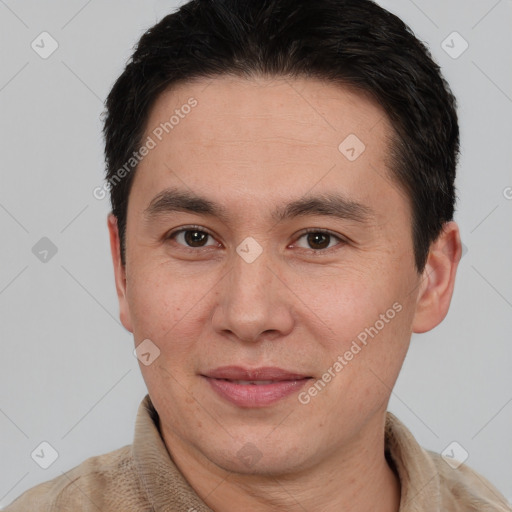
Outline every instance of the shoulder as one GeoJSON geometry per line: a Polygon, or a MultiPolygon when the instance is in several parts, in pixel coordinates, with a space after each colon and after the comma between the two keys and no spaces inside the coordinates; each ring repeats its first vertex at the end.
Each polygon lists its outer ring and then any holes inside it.
{"type": "Polygon", "coordinates": [[[437,470],[441,492],[443,506],[443,510],[447,510],[459,512],[512,512],[512,509],[503,496],[488,480],[465,464],[462,464],[456,468],[451,467],[439,454],[425,449],[434,464],[437,470]]]}
{"type": "Polygon", "coordinates": [[[119,507],[127,506],[124,510],[144,510],[143,493],[133,463],[131,444],[110,452],[89,458],[74,468],[51,480],[42,483],[28,490],[6,507],[5,512],[25,512],[29,510],[33,512],[57,512],[66,510],[99,511],[119,510],[119,507]],[[133,508],[128,508],[127,503],[133,504],[133,508]]]}

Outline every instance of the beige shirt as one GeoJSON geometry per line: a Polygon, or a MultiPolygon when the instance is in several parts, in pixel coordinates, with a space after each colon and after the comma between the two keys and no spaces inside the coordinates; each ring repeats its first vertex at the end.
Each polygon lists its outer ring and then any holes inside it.
{"type": "MultiPolygon", "coordinates": [[[[4,510],[8,512],[79,512],[211,512],[210,508],[201,500],[176,467],[169,455],[158,428],[158,416],[147,394],[138,410],[133,444],[125,446],[109,453],[87,459],[81,464],[58,477],[29,489],[4,510]]],[[[401,481],[401,497],[400,512],[503,512],[512,510],[502,495],[484,478],[465,465],[454,469],[437,454],[423,449],[403,424],[392,414],[387,412],[385,439],[387,455],[393,461],[401,481]]]]}

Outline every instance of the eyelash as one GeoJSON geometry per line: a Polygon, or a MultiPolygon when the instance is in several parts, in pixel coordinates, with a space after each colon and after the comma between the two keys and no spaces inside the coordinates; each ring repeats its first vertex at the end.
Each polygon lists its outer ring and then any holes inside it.
{"type": "MultiPolygon", "coordinates": [[[[300,233],[297,238],[297,240],[310,233],[317,233],[327,235],[338,240],[338,244],[335,246],[323,249],[307,249],[301,248],[301,249],[310,253],[319,254],[324,254],[330,252],[331,250],[339,248],[338,246],[347,244],[348,240],[328,230],[320,228],[308,228],[300,233]]],[[[174,239],[178,234],[189,231],[198,231],[202,233],[205,233],[209,236],[215,239],[214,235],[202,226],[194,225],[186,226],[169,233],[165,238],[168,239],[174,239]]],[[[200,249],[206,249],[213,246],[194,248],[179,244],[182,249],[193,252],[196,252],[200,249]]]]}

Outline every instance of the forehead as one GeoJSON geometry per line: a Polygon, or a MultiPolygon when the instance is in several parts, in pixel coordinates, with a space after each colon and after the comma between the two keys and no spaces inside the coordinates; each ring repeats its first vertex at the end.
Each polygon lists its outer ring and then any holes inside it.
{"type": "Polygon", "coordinates": [[[390,187],[396,188],[390,176],[387,164],[390,138],[394,132],[383,109],[368,96],[342,86],[315,79],[261,78],[248,79],[229,76],[178,84],[158,97],[149,115],[143,140],[153,139],[154,147],[139,165],[134,185],[146,193],[155,193],[172,184],[203,192],[217,199],[235,193],[244,195],[246,199],[256,201],[262,197],[301,196],[315,188],[320,194],[337,189],[346,195],[359,194],[358,200],[390,187]]]}
{"type": "Polygon", "coordinates": [[[242,135],[260,134],[261,130],[268,130],[267,137],[280,136],[286,138],[286,131],[292,131],[295,141],[313,142],[317,140],[326,142],[330,139],[335,142],[342,140],[343,136],[352,133],[367,141],[382,132],[392,130],[383,108],[365,92],[314,78],[290,78],[282,77],[268,78],[256,77],[249,79],[227,75],[211,79],[202,79],[176,85],[160,94],[150,112],[146,130],[148,134],[162,122],[168,121],[176,111],[186,110],[172,129],[173,133],[184,132],[190,136],[190,130],[203,140],[220,142],[224,140],[241,139],[242,135]],[[186,106],[192,98],[198,103],[189,113],[186,106]],[[373,129],[379,124],[381,128],[372,136],[373,129]],[[182,125],[178,131],[178,124],[182,125]]]}

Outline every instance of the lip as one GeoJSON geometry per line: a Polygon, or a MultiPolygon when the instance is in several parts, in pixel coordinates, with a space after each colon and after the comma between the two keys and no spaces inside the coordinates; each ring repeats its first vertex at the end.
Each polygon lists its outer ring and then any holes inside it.
{"type": "Polygon", "coordinates": [[[268,406],[277,402],[297,392],[309,381],[311,377],[300,373],[292,372],[276,367],[263,367],[249,369],[237,366],[223,366],[201,375],[218,395],[229,402],[240,407],[253,408],[268,406]],[[243,384],[235,381],[263,382],[272,381],[271,383],[257,384],[243,384]]]}

